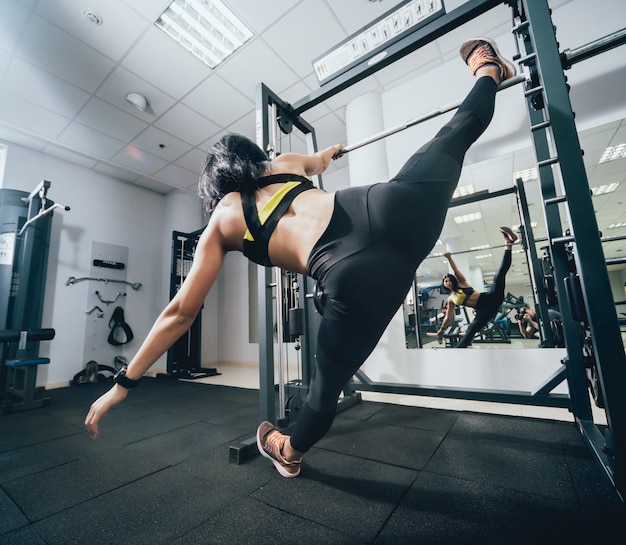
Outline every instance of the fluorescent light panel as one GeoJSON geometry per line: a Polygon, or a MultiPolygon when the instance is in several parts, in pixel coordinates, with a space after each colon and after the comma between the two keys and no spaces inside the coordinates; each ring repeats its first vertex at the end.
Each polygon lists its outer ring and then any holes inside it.
{"type": "Polygon", "coordinates": [[[474,221],[477,221],[482,219],[482,215],[479,211],[474,213],[466,214],[467,215],[456,216],[454,217],[454,221],[458,224],[466,223],[474,221]]]}
{"type": "MultiPolygon", "coordinates": [[[[514,231],[519,231],[519,230],[521,227],[520,223],[515,225],[511,226],[511,229],[514,231]]],[[[532,228],[536,228],[538,224],[536,223],[538,222],[531,222],[530,227],[532,228]]]]}
{"type": "Polygon", "coordinates": [[[475,193],[475,189],[474,189],[473,185],[469,184],[468,185],[460,186],[454,191],[452,198],[456,198],[469,195],[475,193]]]}
{"type": "Polygon", "coordinates": [[[613,183],[596,187],[591,188],[592,194],[595,196],[597,196],[613,192],[618,188],[620,184],[619,183],[613,183]]]}
{"type": "Polygon", "coordinates": [[[607,147],[600,159],[599,164],[600,164],[624,158],[626,155],[626,142],[621,144],[607,147]]]}
{"type": "Polygon", "coordinates": [[[534,167],[529,169],[514,172],[513,176],[513,180],[515,181],[521,178],[522,182],[526,182],[537,179],[537,169],[538,168],[534,167]]]}
{"type": "Polygon", "coordinates": [[[155,25],[210,67],[214,68],[254,35],[220,0],[174,0],[156,21],[155,25]]]}
{"type": "Polygon", "coordinates": [[[617,222],[619,223],[614,223],[608,226],[608,229],[614,229],[626,227],[626,222],[617,222]]]}

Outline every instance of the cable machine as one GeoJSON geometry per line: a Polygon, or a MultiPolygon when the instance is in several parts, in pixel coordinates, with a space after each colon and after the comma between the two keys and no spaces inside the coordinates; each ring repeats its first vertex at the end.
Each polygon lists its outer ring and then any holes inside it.
{"type": "MultiPolygon", "coordinates": [[[[194,379],[212,376],[219,374],[215,368],[202,368],[201,363],[202,307],[189,330],[178,339],[170,348],[167,353],[167,374],[158,374],[159,378],[164,377],[186,379],[194,379]]],[[[174,297],[181,287],[190,272],[196,247],[203,229],[190,233],[185,233],[177,231],[172,231],[170,281],[170,300],[174,297]]]]}
{"type": "Polygon", "coordinates": [[[48,358],[39,358],[39,340],[51,340],[54,336],[54,329],[45,330],[46,335],[40,335],[44,301],[48,254],[53,214],[56,209],[70,210],[69,206],[63,206],[48,199],[48,191],[52,183],[43,179],[30,193],[9,189],[0,189],[0,334],[0,343],[3,343],[0,361],[0,394],[2,398],[2,413],[39,407],[49,403],[49,399],[41,396],[35,385],[38,365],[50,363],[48,358]]]}
{"type": "MultiPolygon", "coordinates": [[[[449,13],[444,14],[389,46],[376,62],[352,66],[294,105],[284,102],[261,83],[257,97],[257,142],[266,150],[269,143],[268,107],[277,108],[280,129],[289,133],[294,125],[306,135],[310,153],[316,151],[314,130],[299,115],[375,72],[497,6],[504,3],[512,9],[515,35],[520,53],[516,59],[529,75],[514,82],[523,82],[537,159],[555,291],[562,317],[567,356],[562,361],[563,366],[535,392],[502,392],[471,389],[446,389],[372,382],[361,370],[344,391],[344,400],[359,401],[358,391],[372,391],[570,408],[582,434],[616,491],[623,499],[626,495],[626,407],[623,402],[626,385],[626,362],[604,257],[563,70],[582,60],[626,43],[626,33],[622,31],[576,49],[559,53],[547,0],[470,0],[449,13]],[[608,428],[604,431],[594,424],[591,410],[586,369],[593,366],[603,392],[608,428]],[[570,233],[562,233],[558,204],[565,204],[570,233]],[[588,330],[592,351],[585,352],[580,333],[582,326],[588,330]],[[550,393],[567,377],[569,394],[550,393]],[[559,167],[561,181],[557,190],[553,167],[559,167]]],[[[259,273],[259,332],[261,375],[260,420],[276,421],[274,409],[272,280],[270,268],[259,273]]],[[[534,290],[541,315],[546,314],[548,293],[543,278],[545,272],[539,264],[521,183],[516,181],[523,232],[534,290]]],[[[314,309],[308,304],[314,289],[309,278],[300,278],[301,293],[305,293],[305,349],[303,355],[303,383],[307,385],[317,332],[314,309]]],[[[241,462],[256,452],[253,439],[231,451],[231,461],[241,462]],[[241,455],[245,446],[252,447],[248,454],[241,455]]],[[[549,338],[549,332],[544,329],[543,335],[549,338]]]]}

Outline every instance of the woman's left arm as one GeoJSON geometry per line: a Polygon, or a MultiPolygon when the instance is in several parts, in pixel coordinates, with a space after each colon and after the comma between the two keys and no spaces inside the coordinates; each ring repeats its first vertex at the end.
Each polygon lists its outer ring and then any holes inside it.
{"type": "MultiPolygon", "coordinates": [[[[130,379],[139,380],[143,375],[156,361],[163,354],[190,328],[206,297],[217,278],[223,264],[226,251],[222,243],[219,230],[209,224],[199,241],[189,274],[178,292],[158,317],[140,348],[128,366],[126,376],[130,379]]],[[[93,403],[85,420],[85,425],[93,437],[97,438],[99,434],[98,424],[111,408],[126,398],[129,390],[117,384],[93,403]]]]}

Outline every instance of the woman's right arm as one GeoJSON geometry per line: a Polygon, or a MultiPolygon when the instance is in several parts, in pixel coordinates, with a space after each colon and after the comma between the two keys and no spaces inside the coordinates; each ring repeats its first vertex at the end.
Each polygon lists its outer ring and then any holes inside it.
{"type": "Polygon", "coordinates": [[[463,274],[458,268],[450,252],[445,252],[444,255],[448,261],[453,271],[453,272],[457,279],[460,287],[468,287],[467,279],[465,278],[463,274]]]}
{"type": "MultiPolygon", "coordinates": [[[[206,297],[217,278],[223,264],[226,251],[223,244],[220,232],[215,223],[211,221],[199,241],[189,274],[178,292],[158,317],[140,348],[128,366],[126,376],[130,379],[139,380],[161,355],[165,353],[191,326],[206,297]]],[[[93,403],[84,423],[94,439],[99,436],[98,424],[111,408],[125,399],[129,391],[117,384],[93,403]]]]}
{"type": "Polygon", "coordinates": [[[342,145],[334,145],[310,155],[303,155],[292,153],[285,153],[272,160],[271,165],[271,170],[273,174],[287,173],[296,174],[303,174],[309,176],[321,174],[327,169],[332,159],[337,159],[339,153],[343,147],[342,145]]]}

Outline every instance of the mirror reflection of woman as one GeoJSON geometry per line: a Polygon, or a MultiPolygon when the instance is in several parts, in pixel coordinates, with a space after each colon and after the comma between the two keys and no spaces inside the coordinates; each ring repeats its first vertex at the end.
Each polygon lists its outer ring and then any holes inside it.
{"type": "Polygon", "coordinates": [[[475,315],[464,334],[455,346],[457,348],[466,348],[470,346],[474,337],[489,321],[495,317],[505,297],[505,278],[512,261],[512,245],[518,238],[509,227],[499,227],[505,242],[505,250],[500,267],[494,277],[491,289],[487,292],[479,292],[473,289],[454,261],[450,252],[445,252],[444,255],[452,268],[453,274],[446,274],[442,281],[442,292],[451,294],[447,300],[446,314],[436,335],[440,341],[448,327],[454,323],[455,311],[456,307],[462,305],[474,309],[475,315]]]}

